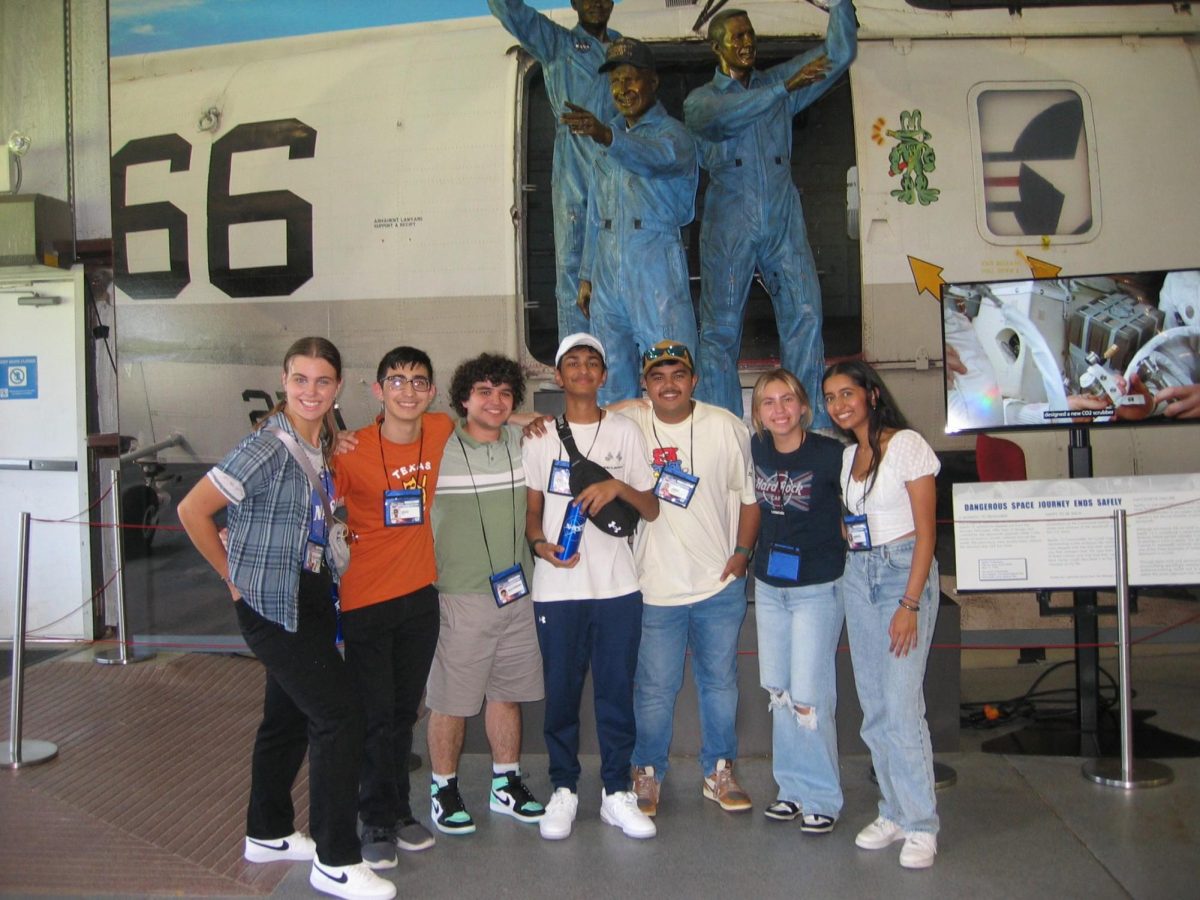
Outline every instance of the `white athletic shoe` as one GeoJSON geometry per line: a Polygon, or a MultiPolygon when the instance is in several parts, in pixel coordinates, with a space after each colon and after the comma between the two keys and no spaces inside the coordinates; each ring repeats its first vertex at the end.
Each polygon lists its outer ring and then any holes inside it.
{"type": "Polygon", "coordinates": [[[312,860],[315,856],[315,842],[309,837],[297,831],[284,837],[271,840],[246,837],[244,845],[244,858],[251,863],[266,863],[278,861],[293,861],[312,860]]]}
{"type": "Polygon", "coordinates": [[[550,798],[543,815],[538,823],[541,837],[548,840],[561,840],[570,836],[577,812],[578,804],[578,795],[564,786],[556,789],[550,798]]]}
{"type": "Polygon", "coordinates": [[[390,900],[396,896],[396,886],[390,881],[376,875],[366,863],[360,863],[344,866],[327,866],[314,857],[309,880],[312,887],[321,892],[350,900],[390,900]]]}
{"type": "Polygon", "coordinates": [[[862,829],[856,837],[855,842],[859,848],[873,850],[885,848],[896,842],[905,838],[905,834],[900,825],[880,815],[870,824],[862,829]]]}
{"type": "Polygon", "coordinates": [[[619,791],[609,795],[606,791],[602,791],[601,818],[603,822],[620,828],[626,836],[638,839],[644,839],[656,836],[657,830],[654,821],[638,808],[637,795],[631,791],[619,791]]]}
{"type": "Polygon", "coordinates": [[[902,866],[909,869],[922,869],[932,866],[937,852],[937,840],[936,835],[926,832],[908,832],[905,836],[905,842],[900,852],[899,861],[902,866]]]}

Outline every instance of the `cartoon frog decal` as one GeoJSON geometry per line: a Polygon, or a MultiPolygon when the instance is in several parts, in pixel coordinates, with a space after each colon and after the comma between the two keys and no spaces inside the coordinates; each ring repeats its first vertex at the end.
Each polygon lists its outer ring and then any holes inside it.
{"type": "Polygon", "coordinates": [[[932,134],[921,126],[922,115],[920,109],[900,112],[900,128],[886,130],[886,135],[898,141],[889,154],[889,176],[900,175],[900,189],[891,191],[891,196],[910,205],[917,201],[924,206],[937,201],[941,190],[929,187],[927,174],[936,169],[936,153],[929,143],[932,134]]]}

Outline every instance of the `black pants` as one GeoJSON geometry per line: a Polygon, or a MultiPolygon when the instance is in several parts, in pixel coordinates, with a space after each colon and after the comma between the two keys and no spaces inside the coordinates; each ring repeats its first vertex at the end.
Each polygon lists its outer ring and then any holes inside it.
{"type": "Polygon", "coordinates": [[[335,644],[336,625],[328,575],[300,574],[298,631],[292,634],[239,601],[235,605],[244,640],[265,667],[267,672],[262,722],[257,733],[253,753],[250,797],[247,816],[247,836],[267,840],[290,835],[295,829],[291,789],[307,750],[309,757],[310,830],[321,862],[331,866],[351,865],[362,861],[356,831],[356,794],[364,731],[361,703],[335,644]]]}
{"type": "Polygon", "coordinates": [[[438,592],[430,585],[410,594],[341,614],[347,665],[365,708],[367,729],[359,795],[359,814],[365,826],[393,827],[399,819],[412,817],[408,763],[417,714],[436,648],[440,624],[438,592]]]}

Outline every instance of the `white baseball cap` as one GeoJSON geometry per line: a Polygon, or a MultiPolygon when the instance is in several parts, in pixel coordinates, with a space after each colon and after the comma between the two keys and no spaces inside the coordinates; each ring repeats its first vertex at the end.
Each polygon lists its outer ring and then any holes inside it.
{"type": "Polygon", "coordinates": [[[579,347],[587,347],[595,350],[606,364],[606,354],[603,345],[597,337],[585,332],[570,334],[561,341],[555,356],[555,367],[557,368],[563,356],[572,350],[579,347]]]}

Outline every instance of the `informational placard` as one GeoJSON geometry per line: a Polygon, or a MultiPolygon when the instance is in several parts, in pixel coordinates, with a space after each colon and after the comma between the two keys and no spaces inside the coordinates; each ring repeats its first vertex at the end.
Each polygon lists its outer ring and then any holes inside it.
{"type": "Polygon", "coordinates": [[[953,490],[957,578],[959,591],[1111,588],[1116,585],[1114,510],[1125,509],[1129,584],[1133,586],[1195,585],[1200,582],[1200,474],[1184,474],[1059,480],[955,484],[953,490]]]}
{"type": "Polygon", "coordinates": [[[35,356],[24,356],[22,357],[0,357],[0,400],[38,399],[37,359],[35,356]]]}

